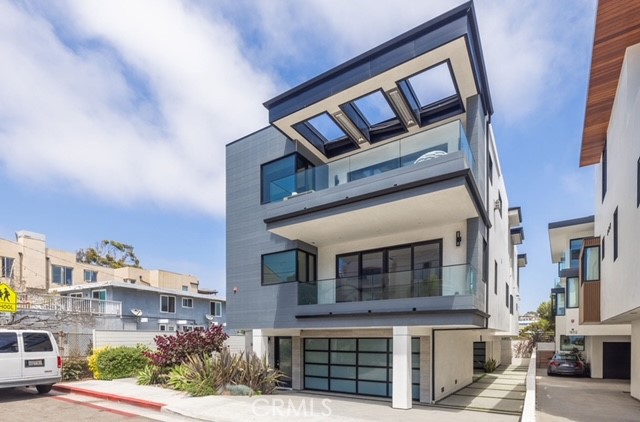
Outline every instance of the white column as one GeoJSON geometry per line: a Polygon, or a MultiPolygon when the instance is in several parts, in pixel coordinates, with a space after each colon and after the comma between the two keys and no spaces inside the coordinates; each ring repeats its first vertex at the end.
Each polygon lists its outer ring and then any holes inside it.
{"type": "Polygon", "coordinates": [[[392,401],[392,407],[396,409],[412,409],[411,362],[411,337],[407,326],[393,326],[393,378],[392,401]]]}
{"type": "Polygon", "coordinates": [[[268,356],[268,336],[263,334],[263,330],[259,329],[253,329],[252,332],[253,341],[252,342],[252,349],[255,354],[260,358],[264,356],[268,356]]]}

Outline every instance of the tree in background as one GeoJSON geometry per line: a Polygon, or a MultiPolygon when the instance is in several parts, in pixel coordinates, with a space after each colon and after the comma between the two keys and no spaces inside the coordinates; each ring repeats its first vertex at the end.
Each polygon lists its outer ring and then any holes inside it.
{"type": "Polygon", "coordinates": [[[551,301],[547,301],[541,303],[538,307],[536,312],[538,320],[521,329],[520,334],[521,340],[515,343],[514,350],[516,357],[530,357],[533,350],[537,343],[545,341],[553,341],[555,334],[555,318],[553,315],[551,301]]]}
{"type": "Polygon", "coordinates": [[[520,332],[520,336],[530,339],[534,344],[542,340],[543,337],[553,337],[555,333],[555,318],[553,315],[551,301],[545,301],[539,305],[536,312],[538,317],[538,320],[523,328],[520,332]]]}
{"type": "Polygon", "coordinates": [[[104,267],[115,268],[129,267],[142,268],[138,259],[134,251],[134,247],[130,245],[112,240],[102,240],[93,248],[81,249],[76,252],[76,262],[96,265],[104,267]]]}

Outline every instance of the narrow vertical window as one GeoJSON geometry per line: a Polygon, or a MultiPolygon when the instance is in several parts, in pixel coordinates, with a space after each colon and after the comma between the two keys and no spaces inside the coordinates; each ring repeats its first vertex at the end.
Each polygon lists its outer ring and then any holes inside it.
{"type": "Polygon", "coordinates": [[[616,206],[616,208],[613,215],[613,261],[617,260],[618,254],[618,209],[616,206]]]}
{"type": "Polygon", "coordinates": [[[494,261],[494,293],[497,294],[498,288],[498,266],[497,261],[494,261]]]}
{"type": "Polygon", "coordinates": [[[604,201],[607,189],[607,148],[605,143],[605,147],[603,151],[602,158],[602,169],[601,167],[602,173],[602,201],[604,201]]]}
{"type": "Polygon", "coordinates": [[[509,298],[510,296],[509,287],[508,283],[505,283],[506,289],[506,307],[509,308],[509,298]]]}
{"type": "Polygon", "coordinates": [[[493,180],[493,161],[491,157],[491,154],[488,154],[488,178],[491,184],[492,184],[493,180]]]}
{"type": "Polygon", "coordinates": [[[637,207],[640,207],[640,157],[637,162],[637,207]]]}
{"type": "Polygon", "coordinates": [[[483,247],[482,251],[483,257],[483,270],[482,268],[483,281],[488,284],[488,276],[489,272],[488,267],[489,263],[488,250],[488,245],[486,239],[483,239],[483,247]]]}
{"type": "Polygon", "coordinates": [[[605,256],[605,237],[603,237],[601,241],[601,260],[604,260],[605,256]]]}

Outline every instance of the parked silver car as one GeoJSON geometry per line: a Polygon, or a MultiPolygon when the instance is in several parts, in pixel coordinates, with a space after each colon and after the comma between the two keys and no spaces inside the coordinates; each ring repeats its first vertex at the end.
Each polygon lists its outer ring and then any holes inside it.
{"type": "Polygon", "coordinates": [[[547,370],[547,375],[555,375],[557,374],[568,375],[585,376],[587,365],[580,358],[578,354],[565,352],[557,352],[549,362],[547,370]]]}

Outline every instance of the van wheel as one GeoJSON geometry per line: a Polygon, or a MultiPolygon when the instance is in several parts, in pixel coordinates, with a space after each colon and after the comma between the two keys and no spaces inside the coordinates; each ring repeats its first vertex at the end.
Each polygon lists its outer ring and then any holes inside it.
{"type": "Polygon", "coordinates": [[[39,394],[45,394],[50,392],[52,388],[52,387],[51,383],[50,385],[37,385],[36,388],[39,394]]]}

